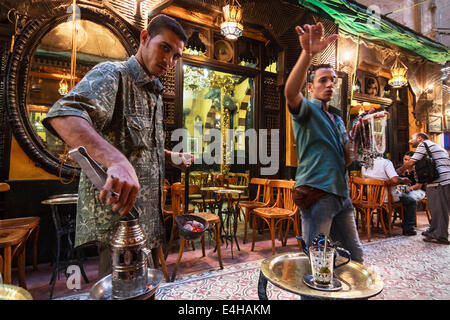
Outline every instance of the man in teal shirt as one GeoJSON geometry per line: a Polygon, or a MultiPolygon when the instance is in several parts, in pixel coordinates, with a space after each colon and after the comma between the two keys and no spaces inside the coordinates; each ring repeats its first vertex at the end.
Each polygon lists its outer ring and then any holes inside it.
{"type": "Polygon", "coordinates": [[[301,208],[302,228],[302,233],[307,246],[311,245],[312,240],[321,233],[330,237],[333,241],[338,242],[346,249],[350,251],[353,260],[363,263],[363,253],[356,227],[352,203],[349,197],[347,171],[345,167],[351,163],[351,156],[349,150],[351,143],[348,139],[344,124],[339,115],[339,111],[329,105],[335,89],[336,74],[330,65],[321,65],[311,68],[307,80],[307,73],[314,55],[324,50],[330,43],[336,39],[338,35],[332,35],[324,39],[323,25],[319,22],[315,25],[305,25],[303,30],[300,26],[296,27],[300,43],[303,49],[297,62],[287,80],[285,90],[285,94],[290,110],[296,143],[298,162],[295,194],[296,204],[301,208]],[[306,81],[312,97],[310,101],[303,97],[301,90],[306,81]]]}

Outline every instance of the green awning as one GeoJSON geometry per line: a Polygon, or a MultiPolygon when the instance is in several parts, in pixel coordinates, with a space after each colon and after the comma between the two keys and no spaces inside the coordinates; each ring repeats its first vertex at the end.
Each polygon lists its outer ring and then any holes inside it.
{"type": "Polygon", "coordinates": [[[422,36],[384,16],[378,17],[363,6],[352,1],[344,0],[288,0],[289,2],[298,4],[321,16],[337,23],[340,29],[347,33],[370,40],[382,40],[406,49],[431,61],[439,63],[444,63],[450,59],[450,49],[444,45],[422,36]]]}

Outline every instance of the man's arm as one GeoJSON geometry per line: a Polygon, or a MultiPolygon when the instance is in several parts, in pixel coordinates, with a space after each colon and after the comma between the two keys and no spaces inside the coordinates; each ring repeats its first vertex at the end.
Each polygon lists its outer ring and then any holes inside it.
{"type": "Polygon", "coordinates": [[[47,119],[49,123],[70,148],[75,148],[79,146],[84,146],[89,154],[94,160],[107,167],[107,173],[108,177],[104,186],[100,193],[100,201],[104,203],[106,199],[107,193],[111,190],[119,194],[119,198],[111,197],[108,199],[107,204],[113,204],[112,210],[116,211],[120,210],[120,214],[124,215],[128,213],[134,205],[140,186],[136,173],[132,165],[124,155],[101,136],[97,132],[85,119],[75,116],[61,116],[47,119]]]}
{"type": "Polygon", "coordinates": [[[405,163],[395,171],[399,174],[402,175],[403,175],[406,170],[411,170],[414,166],[416,162],[416,161],[411,159],[405,163]]]}
{"type": "Polygon", "coordinates": [[[298,114],[303,97],[301,90],[305,84],[307,72],[311,64],[313,56],[322,51],[333,41],[339,36],[334,34],[323,40],[324,32],[323,25],[319,22],[315,25],[304,25],[304,29],[297,25],[295,29],[299,37],[299,41],[302,48],[302,51],[293,69],[289,75],[285,87],[285,97],[294,114],[298,114]]]}
{"type": "Polygon", "coordinates": [[[403,177],[395,176],[389,180],[392,185],[396,185],[403,184],[408,185],[412,182],[407,177],[403,177]]]}
{"type": "Polygon", "coordinates": [[[312,57],[307,53],[303,50],[300,55],[300,56],[291,72],[288,77],[285,87],[285,95],[287,102],[291,109],[294,114],[298,114],[303,97],[301,90],[305,84],[307,72],[310,66],[312,61],[312,57]]]}

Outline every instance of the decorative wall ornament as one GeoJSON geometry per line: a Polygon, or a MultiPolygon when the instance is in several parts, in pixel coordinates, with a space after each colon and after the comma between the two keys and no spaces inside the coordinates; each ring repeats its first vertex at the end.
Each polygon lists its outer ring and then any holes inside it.
{"type": "Polygon", "coordinates": [[[206,56],[206,50],[207,52],[206,46],[202,41],[199,36],[199,31],[196,29],[194,29],[191,36],[188,40],[186,46],[185,51],[189,54],[201,56],[206,56]]]}
{"type": "Polygon", "coordinates": [[[193,67],[185,65],[184,76],[184,84],[186,88],[190,91],[194,93],[198,93],[210,87],[210,82],[209,78],[205,75],[202,68],[193,67]]]}
{"type": "Polygon", "coordinates": [[[210,72],[209,77],[210,82],[210,86],[213,88],[219,88],[223,89],[224,94],[227,94],[231,96],[235,88],[235,84],[234,81],[231,76],[227,75],[228,76],[221,76],[218,74],[214,72],[210,72]]]}

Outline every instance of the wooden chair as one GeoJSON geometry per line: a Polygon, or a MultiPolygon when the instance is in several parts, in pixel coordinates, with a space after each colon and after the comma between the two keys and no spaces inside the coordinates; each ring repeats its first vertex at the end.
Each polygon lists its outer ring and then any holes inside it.
{"type": "Polygon", "coordinates": [[[230,177],[232,177],[236,179],[235,181],[229,181],[229,188],[234,189],[236,189],[244,191],[244,195],[243,193],[240,198],[242,200],[248,200],[249,198],[248,187],[249,189],[249,181],[250,173],[248,169],[245,173],[229,173],[230,177]]]}
{"type": "MultiPolygon", "coordinates": [[[[195,185],[199,186],[199,190],[202,187],[203,179],[203,172],[199,171],[196,171],[189,174],[189,185],[195,185]]],[[[202,195],[199,191],[195,193],[189,193],[189,199],[191,200],[195,199],[200,200],[202,199],[202,195]]],[[[198,206],[198,204],[195,204],[193,203],[194,206],[198,206]]]]}
{"type": "Polygon", "coordinates": [[[386,180],[385,185],[385,189],[388,195],[388,201],[384,203],[383,207],[385,211],[387,214],[387,221],[389,222],[388,229],[389,235],[392,235],[392,226],[394,222],[394,218],[393,220],[394,214],[396,209],[399,209],[399,213],[401,221],[405,220],[404,219],[404,210],[403,203],[399,201],[395,202],[392,195],[392,188],[396,188],[393,184],[386,180]]]}
{"type": "MultiPolygon", "coordinates": [[[[207,212],[198,212],[189,214],[194,215],[204,218],[209,224],[214,233],[214,237],[217,245],[218,258],[221,270],[223,266],[221,255],[221,251],[220,246],[221,246],[220,237],[220,219],[217,215],[207,212]]],[[[185,205],[185,186],[177,183],[171,192],[175,195],[175,201],[179,201],[173,205],[173,209],[176,213],[176,215],[185,213],[181,210],[185,205]]],[[[182,255],[184,251],[186,240],[180,237],[180,246],[175,268],[172,275],[172,281],[175,279],[178,266],[181,260],[182,255]]],[[[190,185],[188,193],[195,193],[199,191],[199,186],[195,185],[190,185]]],[[[203,256],[205,256],[205,251],[204,232],[201,237],[202,251],[203,256]]],[[[175,230],[172,230],[172,236],[175,232],[175,230]]],[[[169,244],[167,249],[170,249],[169,244]]],[[[192,243],[193,246],[193,240],[192,243]]]]}
{"type": "Polygon", "coordinates": [[[426,197],[418,201],[418,204],[421,203],[424,205],[424,209],[426,213],[426,214],[429,224],[431,223],[431,215],[429,211],[428,205],[428,201],[426,197]]]}
{"type": "Polygon", "coordinates": [[[257,189],[256,190],[256,197],[252,200],[241,200],[238,205],[243,215],[244,219],[244,237],[243,242],[245,245],[247,238],[247,225],[249,222],[253,209],[263,207],[270,205],[270,199],[271,201],[270,192],[268,185],[269,180],[261,178],[252,178],[249,184],[256,185],[257,189]]]}
{"type": "MultiPolygon", "coordinates": [[[[216,243],[217,254],[220,267],[220,269],[223,269],[223,264],[221,256],[221,251],[220,228],[220,219],[217,215],[207,212],[199,212],[191,214],[197,216],[198,216],[208,221],[209,227],[213,230],[214,236],[216,243]]],[[[182,257],[187,240],[180,238],[180,246],[179,251],[174,270],[172,276],[171,280],[174,281],[176,276],[177,271],[182,257]]],[[[205,251],[205,247],[204,232],[201,237],[202,253],[203,258],[206,256],[205,251]]]]}
{"type": "MultiPolygon", "coordinates": [[[[274,205],[270,207],[257,208],[253,209],[254,216],[253,217],[253,229],[252,246],[251,251],[254,251],[255,238],[257,217],[261,218],[262,220],[266,222],[269,228],[272,242],[272,255],[275,255],[275,233],[277,226],[279,229],[280,239],[284,247],[286,245],[289,228],[291,222],[293,223],[293,227],[297,236],[301,235],[300,234],[298,226],[299,216],[299,209],[295,204],[293,198],[293,188],[295,184],[295,181],[280,180],[269,180],[268,186],[274,194],[276,191],[276,201],[274,205]],[[287,220],[287,224],[284,237],[282,233],[282,224],[287,220]]],[[[297,240],[300,251],[301,249],[301,244],[299,240],[297,240]]]]}
{"type": "Polygon", "coordinates": [[[29,230],[25,228],[4,228],[0,230],[0,249],[2,249],[2,266],[3,282],[6,284],[11,284],[11,275],[12,261],[16,256],[17,260],[19,285],[25,289],[26,289],[25,272],[25,248],[26,238],[29,230]]]}
{"type": "Polygon", "coordinates": [[[357,194],[359,195],[357,199],[352,200],[357,214],[361,214],[365,222],[368,241],[371,241],[371,233],[372,217],[374,213],[377,213],[382,225],[384,233],[387,234],[386,228],[384,223],[383,214],[384,202],[386,186],[386,182],[382,180],[361,178],[359,177],[351,177],[351,183],[355,185],[354,187],[358,189],[357,194]]]}
{"type": "MultiPolygon", "coordinates": [[[[182,204],[181,197],[185,195],[181,194],[184,189],[184,185],[179,182],[177,182],[172,185],[170,190],[171,194],[171,204],[166,206],[165,202],[167,201],[167,194],[163,192],[163,196],[164,206],[163,205],[164,222],[170,219],[172,220],[170,238],[166,251],[165,256],[166,259],[170,249],[173,241],[175,237],[176,227],[175,216],[184,212],[184,201],[182,204]]],[[[193,205],[189,204],[188,207],[188,212],[193,213],[195,209],[193,205]]]]}

